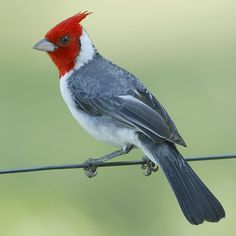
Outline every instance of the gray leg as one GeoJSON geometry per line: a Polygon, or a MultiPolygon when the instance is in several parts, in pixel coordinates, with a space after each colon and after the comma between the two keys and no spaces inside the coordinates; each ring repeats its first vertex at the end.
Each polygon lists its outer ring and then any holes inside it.
{"type": "Polygon", "coordinates": [[[108,161],[114,158],[128,153],[133,149],[133,145],[128,145],[121,149],[96,159],[90,159],[85,162],[86,163],[90,165],[88,168],[84,168],[85,172],[86,175],[90,178],[91,178],[97,175],[97,165],[108,161]]]}

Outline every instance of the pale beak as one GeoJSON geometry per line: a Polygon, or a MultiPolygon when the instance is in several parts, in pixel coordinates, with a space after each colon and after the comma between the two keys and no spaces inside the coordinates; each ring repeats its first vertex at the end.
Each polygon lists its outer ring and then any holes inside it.
{"type": "Polygon", "coordinates": [[[43,39],[41,40],[33,46],[33,50],[34,49],[47,52],[52,52],[56,50],[57,48],[57,46],[56,46],[52,43],[46,39],[43,39]]]}

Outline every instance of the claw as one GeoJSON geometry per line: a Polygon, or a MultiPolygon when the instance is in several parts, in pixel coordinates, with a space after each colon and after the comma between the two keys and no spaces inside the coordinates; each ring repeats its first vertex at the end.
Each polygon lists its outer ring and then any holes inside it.
{"type": "Polygon", "coordinates": [[[96,176],[98,172],[97,173],[97,168],[95,159],[91,159],[93,158],[89,159],[86,161],[84,162],[89,165],[87,166],[89,167],[84,168],[85,174],[87,177],[91,178],[96,176]]]}
{"type": "Polygon", "coordinates": [[[145,160],[145,164],[143,164],[141,165],[141,169],[142,169],[145,176],[149,176],[153,173],[151,172],[157,172],[159,167],[145,156],[144,155],[143,160],[145,160]]]}

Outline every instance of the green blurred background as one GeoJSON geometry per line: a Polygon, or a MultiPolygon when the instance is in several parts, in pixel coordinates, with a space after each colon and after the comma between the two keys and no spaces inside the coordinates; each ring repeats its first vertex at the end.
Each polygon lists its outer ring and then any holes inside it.
{"type": "MultiPolygon", "coordinates": [[[[55,24],[77,12],[86,10],[95,12],[83,22],[98,49],[103,55],[132,72],[145,83],[163,104],[169,112],[188,145],[187,149],[179,148],[185,156],[232,153],[236,151],[236,111],[235,106],[236,92],[236,2],[232,0],[203,0],[195,1],[181,0],[177,1],[163,0],[132,1],[88,0],[5,1],[0,0],[0,26],[1,30],[0,45],[1,54],[0,59],[1,84],[0,89],[0,169],[50,164],[79,163],[90,157],[96,157],[116,149],[93,139],[74,121],[60,95],[57,70],[46,54],[32,50],[32,46],[55,24]]],[[[217,224],[206,223],[196,227],[189,224],[183,216],[166,180],[160,171],[146,179],[138,167],[123,167],[99,169],[99,175],[93,179],[86,178],[82,171],[77,170],[20,174],[0,176],[0,233],[5,236],[33,236],[96,235],[100,236],[117,235],[182,235],[216,235],[235,235],[236,203],[236,162],[232,160],[191,163],[193,167],[223,204],[228,218],[217,224]]],[[[122,159],[141,159],[141,153],[137,150],[122,159]]]]}

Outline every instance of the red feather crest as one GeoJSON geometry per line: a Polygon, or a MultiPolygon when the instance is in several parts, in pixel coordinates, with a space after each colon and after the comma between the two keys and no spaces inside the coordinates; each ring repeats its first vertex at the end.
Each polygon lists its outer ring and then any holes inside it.
{"type": "Polygon", "coordinates": [[[84,11],[86,12],[80,12],[76,14],[71,17],[70,17],[63,21],[58,24],[48,32],[45,36],[47,38],[53,37],[55,35],[59,35],[62,33],[68,32],[72,32],[81,29],[80,22],[85,18],[93,12],[84,11]]]}

